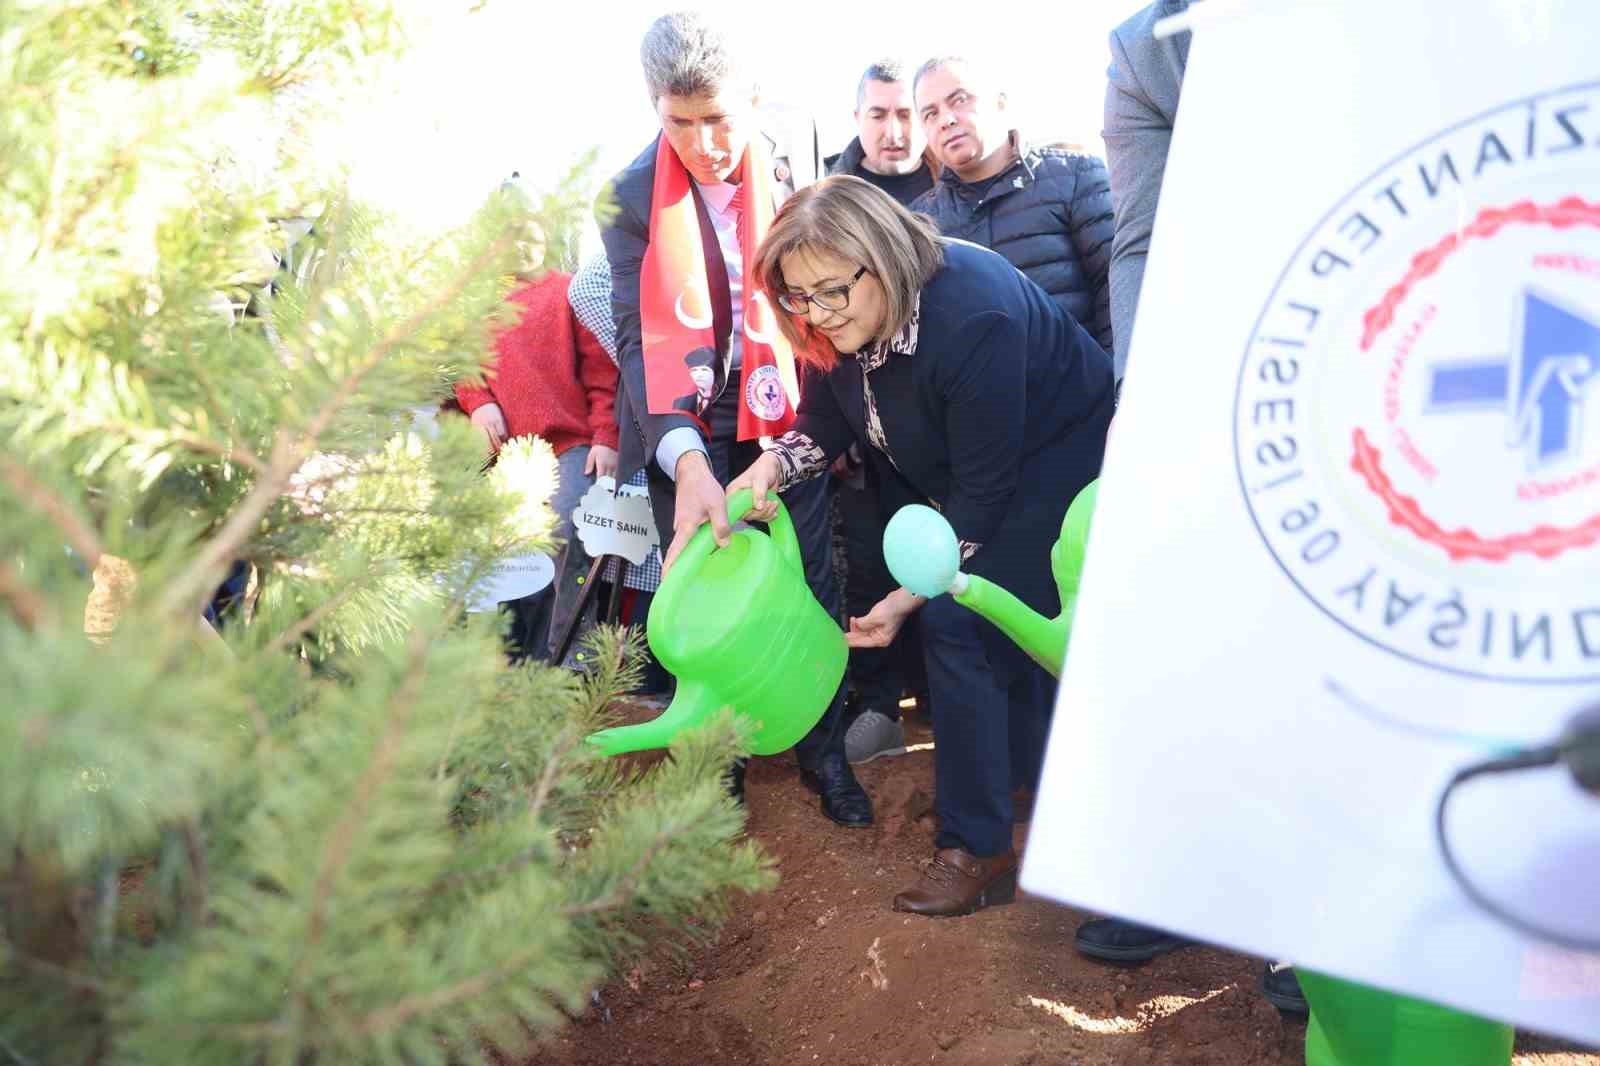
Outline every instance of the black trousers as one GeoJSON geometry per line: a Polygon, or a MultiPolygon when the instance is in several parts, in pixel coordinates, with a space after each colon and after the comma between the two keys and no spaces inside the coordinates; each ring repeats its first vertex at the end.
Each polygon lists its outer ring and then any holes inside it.
{"type": "MultiPolygon", "coordinates": [[[[781,498],[792,522],[801,551],[807,583],[816,599],[833,619],[841,620],[841,606],[833,569],[830,512],[831,478],[824,476],[805,481],[784,492],[781,498]]],[[[711,433],[707,454],[718,481],[724,485],[748,468],[762,453],[756,441],[736,441],[739,388],[735,380],[707,412],[711,433]]],[[[846,687],[842,681],[822,719],[793,749],[802,768],[813,769],[825,755],[844,753],[843,705],[846,687]]],[[[676,484],[656,466],[651,455],[647,468],[648,487],[653,513],[662,538],[663,554],[672,539],[676,484]]]]}
{"type": "Polygon", "coordinates": [[[1012,847],[1012,789],[1037,785],[1055,697],[1055,680],[1035,663],[1015,664],[1004,673],[994,670],[980,636],[978,617],[947,595],[930,600],[920,612],[935,736],[936,810],[942,825],[935,844],[939,848],[957,847],[981,858],[1001,854],[1012,847]]]}
{"type": "MultiPolygon", "coordinates": [[[[845,608],[848,617],[862,617],[897,586],[883,557],[883,533],[887,521],[875,486],[869,476],[861,487],[838,481],[833,482],[846,561],[845,608]]],[[[915,615],[887,648],[852,648],[849,657],[849,681],[859,700],[859,710],[874,710],[898,719],[901,694],[912,687],[911,674],[920,673],[921,645],[915,615]],[[913,655],[917,661],[915,670],[906,669],[913,655]]]]}

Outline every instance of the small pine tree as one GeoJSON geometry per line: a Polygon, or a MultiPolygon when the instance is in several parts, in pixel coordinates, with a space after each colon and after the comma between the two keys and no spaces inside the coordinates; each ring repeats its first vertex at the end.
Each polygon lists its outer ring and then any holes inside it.
{"type": "Polygon", "coordinates": [[[736,890],[759,890],[772,875],[720,780],[739,741],[730,722],[685,740],[650,772],[628,774],[594,757],[582,742],[632,675],[637,636],[603,634],[592,676],[507,666],[494,616],[464,614],[465,590],[504,557],[548,544],[552,457],[539,442],[516,443],[484,477],[481,438],[464,420],[443,420],[435,437],[413,431],[413,414],[479,371],[488,329],[502,319],[514,205],[493,201],[469,226],[421,241],[342,194],[301,140],[357,73],[394,48],[394,19],[351,0],[0,1],[0,550],[0,1063],[425,1064],[475,1060],[579,1009],[609,966],[654,944],[707,935],[736,890]],[[230,572],[250,586],[212,625],[203,618],[230,572]]]}

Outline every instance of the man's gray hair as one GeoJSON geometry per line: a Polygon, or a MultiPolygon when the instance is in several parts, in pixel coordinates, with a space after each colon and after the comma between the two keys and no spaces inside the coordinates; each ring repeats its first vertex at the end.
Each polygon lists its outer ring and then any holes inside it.
{"type": "Polygon", "coordinates": [[[976,61],[968,57],[957,55],[944,55],[928,59],[917,69],[912,82],[913,93],[915,96],[916,87],[925,76],[937,70],[959,67],[972,76],[972,80],[989,93],[1003,92],[1003,86],[997,76],[997,68],[987,62],[976,61]]]}
{"type": "Polygon", "coordinates": [[[640,58],[652,106],[664,95],[690,97],[715,95],[727,88],[754,93],[755,85],[736,56],[729,35],[699,11],[680,11],[661,16],[648,29],[641,44],[640,58]]]}
{"type": "Polygon", "coordinates": [[[904,65],[899,59],[885,58],[874,62],[867,67],[858,84],[856,107],[857,113],[863,107],[866,88],[869,82],[896,83],[904,81],[904,65]]]}

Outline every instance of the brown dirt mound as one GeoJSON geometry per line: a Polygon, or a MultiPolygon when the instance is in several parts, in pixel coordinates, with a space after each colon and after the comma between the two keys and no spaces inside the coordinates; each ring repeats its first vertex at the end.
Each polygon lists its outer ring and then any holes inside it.
{"type": "MultiPolygon", "coordinates": [[[[889,900],[911,882],[932,848],[932,753],[924,750],[857,768],[877,807],[878,825],[870,830],[845,830],[825,820],[787,757],[753,760],[748,775],[749,832],[777,858],[782,882],[771,894],[739,900],[733,918],[713,946],[684,960],[650,959],[600,992],[597,1006],[538,1050],[530,1062],[555,1066],[712,1066],[716,1064],[887,1066],[928,1062],[949,1066],[1257,1066],[1303,1063],[1304,1026],[1285,1021],[1256,991],[1261,962],[1221,950],[1191,947],[1139,968],[1112,968],[1088,961],[1072,950],[1072,932],[1085,915],[1035,898],[958,919],[930,920],[893,912],[889,900]]],[[[1545,1041],[1527,1041],[1517,1066],[1600,1066],[1600,1058],[1545,1041]]],[[[912,722],[912,743],[930,739],[912,722]]]]}

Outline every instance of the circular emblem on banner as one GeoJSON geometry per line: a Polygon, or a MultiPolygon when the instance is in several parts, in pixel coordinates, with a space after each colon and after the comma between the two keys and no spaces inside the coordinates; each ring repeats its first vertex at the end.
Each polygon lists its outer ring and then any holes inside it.
{"type": "Polygon", "coordinates": [[[1433,136],[1387,163],[1324,216],[1284,269],[1246,348],[1235,398],[1235,445],[1240,482],[1256,528],[1283,572],[1311,602],[1354,636],[1417,665],[1477,678],[1535,684],[1591,684],[1600,680],[1600,426],[1583,415],[1590,400],[1600,401],[1600,164],[1577,121],[1600,108],[1600,89],[1591,85],[1507,104],[1433,136]]]}
{"type": "Polygon", "coordinates": [[[766,421],[777,421],[783,417],[787,409],[787,397],[778,368],[771,365],[754,368],[745,384],[745,402],[750,411],[759,419],[766,421]]]}

